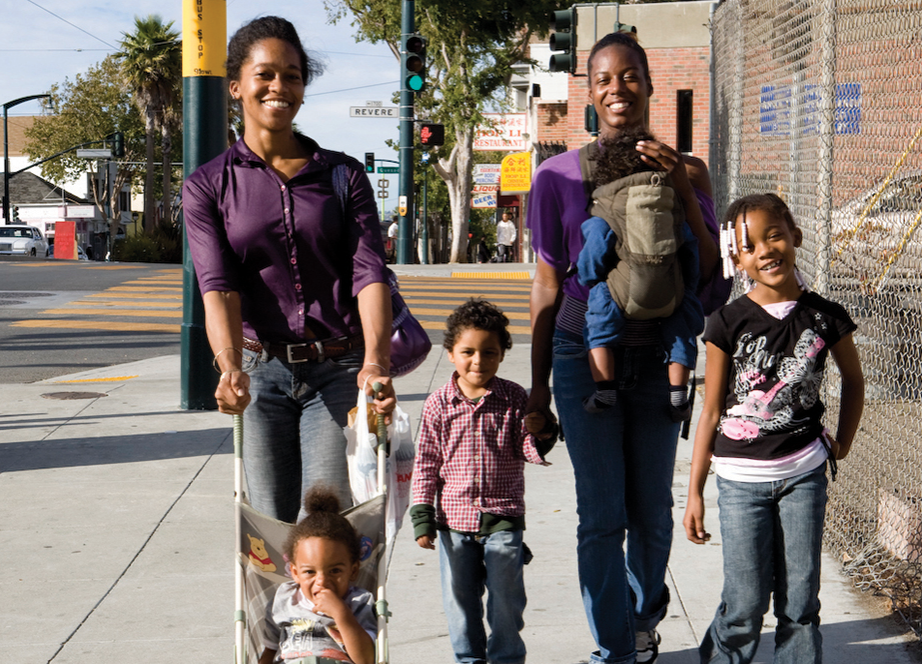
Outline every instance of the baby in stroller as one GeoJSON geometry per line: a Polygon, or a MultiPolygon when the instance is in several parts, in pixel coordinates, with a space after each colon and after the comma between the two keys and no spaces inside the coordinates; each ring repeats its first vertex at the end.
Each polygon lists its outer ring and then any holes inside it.
{"type": "Polygon", "coordinates": [[[303,502],[307,516],[291,529],[285,548],[292,580],[278,586],[273,602],[268,606],[264,649],[258,664],[269,664],[312,656],[356,664],[372,664],[375,659],[375,639],[377,624],[372,593],[352,585],[359,573],[360,539],[354,527],[340,512],[340,505],[336,495],[330,488],[319,486],[308,491],[303,502]]]}

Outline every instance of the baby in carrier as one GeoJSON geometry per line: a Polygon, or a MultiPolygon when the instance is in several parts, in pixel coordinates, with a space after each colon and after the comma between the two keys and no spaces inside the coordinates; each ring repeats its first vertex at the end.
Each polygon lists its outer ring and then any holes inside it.
{"type": "Polygon", "coordinates": [[[688,421],[691,415],[687,386],[690,371],[695,365],[697,354],[696,336],[704,330],[704,314],[695,292],[699,277],[697,240],[686,222],[680,195],[673,189],[668,173],[649,169],[636,149],[637,141],[654,139],[644,128],[620,131],[617,136],[600,140],[596,152],[590,149],[581,154],[581,169],[587,191],[592,190],[590,211],[593,216],[581,225],[584,243],[578,259],[578,272],[581,283],[590,288],[585,334],[596,391],[583,401],[587,412],[599,412],[613,406],[617,400],[617,369],[614,348],[625,342],[625,321],[658,321],[668,362],[670,416],[675,422],[688,421]]]}

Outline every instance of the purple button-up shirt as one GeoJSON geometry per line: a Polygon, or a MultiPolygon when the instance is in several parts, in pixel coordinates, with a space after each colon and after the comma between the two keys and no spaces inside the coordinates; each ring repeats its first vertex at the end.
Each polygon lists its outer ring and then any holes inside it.
{"type": "Polygon", "coordinates": [[[311,154],[310,161],[287,183],[240,140],[218,157],[200,167],[185,182],[183,192],[184,219],[188,241],[201,292],[232,291],[241,294],[244,336],[274,343],[295,343],[312,336],[326,338],[361,332],[356,295],[371,283],[388,283],[380,226],[373,189],[359,162],[342,153],[321,149],[312,139],[300,137],[311,154]],[[332,168],[344,162],[350,168],[349,193],[344,214],[332,186],[332,168]]]}

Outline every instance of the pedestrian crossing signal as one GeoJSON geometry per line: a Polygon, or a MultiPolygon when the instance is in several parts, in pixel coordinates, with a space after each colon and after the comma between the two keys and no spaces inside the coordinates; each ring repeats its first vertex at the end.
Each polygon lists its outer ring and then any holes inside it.
{"type": "Polygon", "coordinates": [[[421,145],[428,147],[444,146],[444,125],[440,124],[432,124],[426,123],[421,126],[420,135],[420,141],[421,145]]]}

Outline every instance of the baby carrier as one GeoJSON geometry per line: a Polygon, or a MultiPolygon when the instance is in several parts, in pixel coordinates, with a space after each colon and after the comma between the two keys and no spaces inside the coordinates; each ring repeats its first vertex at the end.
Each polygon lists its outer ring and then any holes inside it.
{"type": "Polygon", "coordinates": [[[684,240],[683,226],[685,222],[684,208],[668,174],[658,171],[637,172],[615,180],[592,190],[594,153],[598,152],[598,144],[593,142],[579,150],[581,174],[589,203],[589,212],[607,222],[617,239],[615,249],[617,260],[608,275],[607,282],[611,295],[627,319],[645,320],[670,316],[678,307],[684,294],[684,283],[677,253],[684,240]]]}

